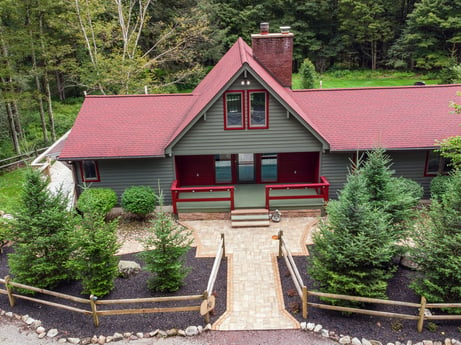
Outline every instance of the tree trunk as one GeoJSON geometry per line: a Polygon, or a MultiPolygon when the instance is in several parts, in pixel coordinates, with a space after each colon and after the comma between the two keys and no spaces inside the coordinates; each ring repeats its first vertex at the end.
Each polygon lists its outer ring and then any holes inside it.
{"type": "Polygon", "coordinates": [[[14,121],[14,117],[10,102],[5,101],[5,105],[7,116],[10,134],[10,136],[14,150],[17,154],[21,154],[21,148],[20,150],[19,140],[15,126],[14,121]]]}
{"type": "Polygon", "coordinates": [[[371,51],[372,63],[372,67],[371,65],[372,70],[376,70],[377,68],[377,42],[376,40],[372,40],[371,45],[371,51]]]}

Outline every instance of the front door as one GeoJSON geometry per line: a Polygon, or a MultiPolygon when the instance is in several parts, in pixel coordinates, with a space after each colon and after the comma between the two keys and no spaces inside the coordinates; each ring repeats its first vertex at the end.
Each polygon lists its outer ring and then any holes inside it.
{"type": "Polygon", "coordinates": [[[253,153],[239,153],[237,156],[237,179],[238,183],[255,183],[255,159],[253,153]]]}

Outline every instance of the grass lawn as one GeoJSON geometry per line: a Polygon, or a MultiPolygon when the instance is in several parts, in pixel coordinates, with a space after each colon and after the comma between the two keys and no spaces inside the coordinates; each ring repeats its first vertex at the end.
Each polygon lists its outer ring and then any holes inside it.
{"type": "MultiPolygon", "coordinates": [[[[410,86],[419,81],[423,81],[427,84],[436,84],[440,83],[440,80],[434,79],[428,79],[433,76],[427,76],[410,72],[384,71],[358,70],[359,71],[340,70],[331,72],[327,72],[320,76],[316,82],[316,88],[320,88],[320,79],[322,82],[322,88],[346,88],[369,87],[403,86],[410,86]]],[[[298,74],[293,74],[293,89],[301,89],[301,81],[298,74]]]]}
{"type": "Polygon", "coordinates": [[[19,200],[21,190],[27,168],[21,168],[13,171],[2,174],[0,174],[0,210],[11,214],[14,210],[16,205],[19,200]]]}

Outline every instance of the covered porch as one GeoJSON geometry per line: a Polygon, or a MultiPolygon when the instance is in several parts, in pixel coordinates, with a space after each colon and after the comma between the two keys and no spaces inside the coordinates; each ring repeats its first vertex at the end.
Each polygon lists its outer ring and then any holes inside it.
{"type": "Polygon", "coordinates": [[[279,210],[300,209],[322,209],[328,200],[329,184],[326,178],[322,176],[319,183],[267,184],[240,184],[224,186],[188,186],[178,187],[177,181],[173,182],[171,189],[174,213],[215,212],[230,212],[235,209],[262,208],[270,210],[281,209],[279,210]]]}

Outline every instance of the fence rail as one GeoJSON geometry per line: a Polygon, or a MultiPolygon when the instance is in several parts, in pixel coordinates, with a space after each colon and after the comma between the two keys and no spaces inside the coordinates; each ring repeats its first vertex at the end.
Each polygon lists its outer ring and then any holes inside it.
{"type": "Polygon", "coordinates": [[[184,296],[158,297],[129,299],[109,300],[100,300],[95,296],[91,295],[89,299],[86,299],[18,283],[13,282],[9,276],[0,280],[0,284],[4,285],[6,289],[0,289],[0,293],[8,296],[10,306],[14,307],[17,299],[21,299],[65,310],[82,314],[92,316],[94,325],[98,327],[100,323],[99,316],[114,315],[140,314],[170,312],[180,312],[199,311],[207,323],[210,321],[210,313],[214,307],[215,303],[215,299],[212,293],[220,265],[220,262],[225,255],[224,235],[222,233],[220,243],[210,276],[207,287],[203,294],[184,296]],[[199,304],[186,306],[164,307],[149,307],[118,309],[109,309],[103,310],[97,308],[106,305],[132,304],[170,302],[193,301],[199,301],[203,301],[199,304]],[[82,308],[75,307],[34,297],[18,294],[13,292],[13,288],[17,288],[39,293],[75,303],[83,304],[82,308]],[[89,309],[82,309],[86,306],[89,309]]]}
{"type": "Polygon", "coordinates": [[[329,200],[329,188],[330,184],[325,176],[320,176],[321,183],[299,184],[285,184],[267,185],[265,186],[266,200],[266,208],[270,210],[270,200],[283,200],[306,199],[323,199],[325,203],[329,200]],[[303,195],[295,195],[277,196],[271,195],[271,191],[280,190],[294,190],[292,189],[307,190],[305,191],[314,189],[316,194],[312,195],[307,193],[303,195]]]}
{"type": "Polygon", "coordinates": [[[228,201],[230,204],[230,210],[234,210],[235,206],[235,200],[234,196],[235,194],[235,190],[234,186],[224,186],[190,187],[178,187],[178,181],[174,180],[171,187],[173,210],[174,215],[178,213],[177,203],[184,202],[203,202],[224,201],[228,201]],[[187,198],[181,197],[181,193],[203,193],[197,195],[204,196],[201,198],[187,198]],[[216,197],[212,194],[215,192],[229,192],[228,196],[222,197],[216,197]]]}
{"type": "Polygon", "coordinates": [[[43,148],[32,151],[22,154],[0,160],[0,170],[1,170],[14,166],[18,164],[24,163],[31,160],[35,157],[36,157],[42,152],[46,151],[48,149],[46,148],[43,148]]]}
{"type": "Polygon", "coordinates": [[[279,247],[279,257],[284,257],[285,261],[298,293],[302,301],[303,318],[308,318],[308,308],[311,307],[322,309],[384,317],[412,320],[417,321],[417,328],[418,332],[422,332],[425,320],[461,320],[461,315],[426,315],[425,311],[433,308],[437,309],[444,308],[461,308],[461,303],[427,303],[426,298],[422,295],[420,303],[379,299],[364,297],[345,295],[326,293],[315,291],[308,291],[307,287],[304,285],[301,277],[283,236],[283,230],[278,233],[279,247]],[[309,296],[314,296],[322,298],[326,298],[349,301],[387,305],[391,305],[403,307],[410,307],[417,308],[418,312],[413,315],[356,308],[309,302],[309,296]]]}

